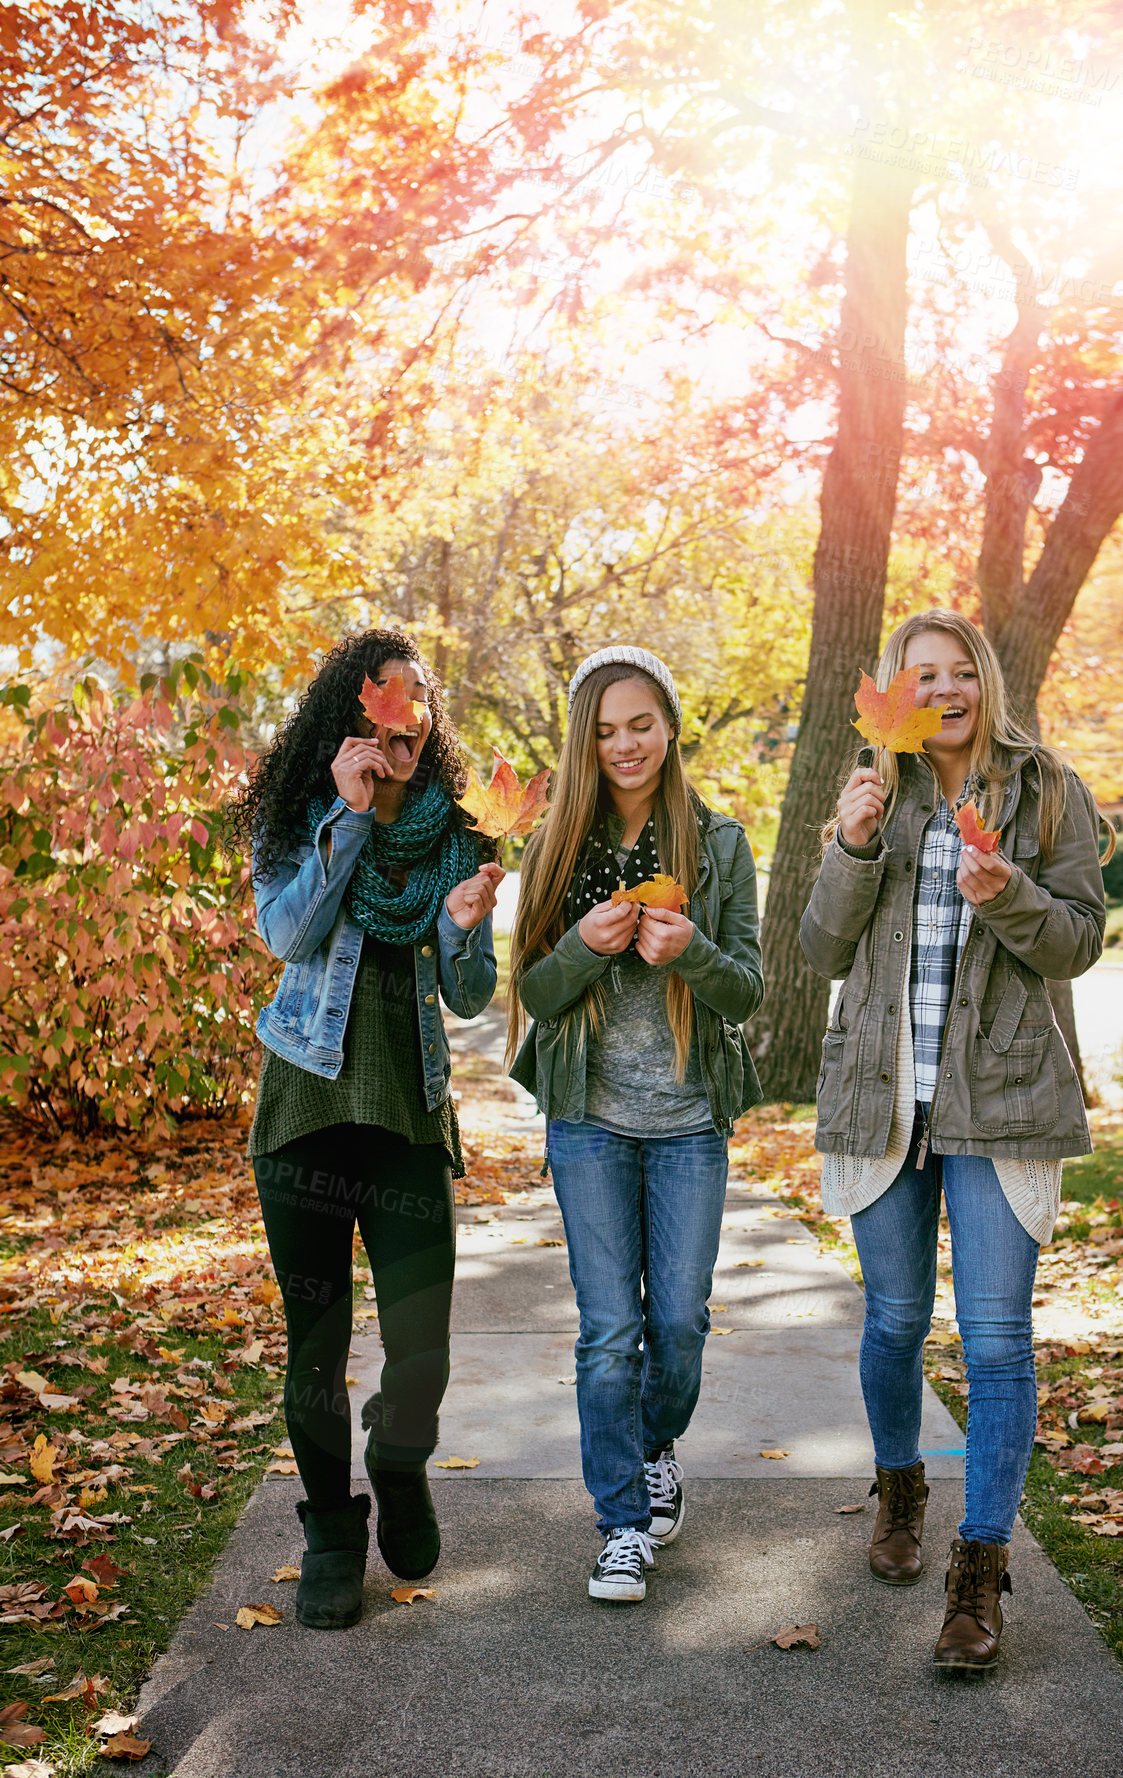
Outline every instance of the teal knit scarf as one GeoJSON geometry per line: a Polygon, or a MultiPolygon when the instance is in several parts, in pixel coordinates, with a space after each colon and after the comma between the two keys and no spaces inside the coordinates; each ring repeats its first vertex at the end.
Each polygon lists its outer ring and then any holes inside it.
{"type": "MultiPolygon", "coordinates": [[[[345,897],[348,912],[364,930],[387,943],[412,944],[432,932],[447,894],[460,882],[476,873],[479,861],[473,836],[451,815],[452,801],[438,780],[433,780],[419,795],[408,795],[397,818],[391,823],[374,822],[355,862],[345,897]],[[409,872],[407,884],[399,890],[387,878],[386,872],[395,867],[409,872]]],[[[313,836],[331,804],[324,798],[313,799],[307,807],[306,820],[309,837],[313,836]]]]}

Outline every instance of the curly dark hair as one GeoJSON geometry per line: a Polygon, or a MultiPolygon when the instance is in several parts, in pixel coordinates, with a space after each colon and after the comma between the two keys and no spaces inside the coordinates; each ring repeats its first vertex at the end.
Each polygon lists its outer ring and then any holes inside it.
{"type": "MultiPolygon", "coordinates": [[[[408,659],[422,668],[428,687],[432,727],[408,789],[422,789],[435,776],[453,799],[463,793],[469,768],[444,702],[441,685],[411,637],[397,630],[379,629],[345,638],[327,655],[317,675],[254,768],[249,783],[229,808],[226,829],[229,842],[253,852],[255,875],[269,875],[291,850],[295,840],[305,838],[304,821],[308,803],[319,795],[333,801],[337,793],[330,766],[344,740],[357,732],[360,690],[367,674],[373,678],[388,659],[408,659]]],[[[468,826],[454,801],[452,818],[468,826]]]]}

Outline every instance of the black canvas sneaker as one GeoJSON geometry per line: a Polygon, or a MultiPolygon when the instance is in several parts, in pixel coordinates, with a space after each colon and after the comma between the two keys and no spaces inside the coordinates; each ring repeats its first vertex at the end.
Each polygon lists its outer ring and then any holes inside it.
{"type": "Polygon", "coordinates": [[[654,1544],[650,1534],[635,1527],[622,1527],[610,1530],[605,1536],[604,1544],[589,1581],[588,1588],[590,1597],[621,1602],[637,1602],[645,1599],[646,1589],[645,1568],[654,1566],[654,1544]]]}
{"type": "Polygon", "coordinates": [[[673,1444],[666,1447],[650,1460],[645,1460],[644,1469],[650,1500],[651,1521],[650,1534],[662,1543],[673,1541],[680,1531],[685,1515],[685,1503],[682,1466],[675,1460],[673,1444]]]}

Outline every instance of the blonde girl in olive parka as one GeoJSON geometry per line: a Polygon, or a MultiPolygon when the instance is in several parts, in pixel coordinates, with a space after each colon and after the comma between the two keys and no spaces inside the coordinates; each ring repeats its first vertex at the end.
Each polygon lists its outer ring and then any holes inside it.
{"type": "Polygon", "coordinates": [[[997,1661],[1009,1541],[1037,1426],[1031,1307],[1039,1245],[1050,1238],[1059,1203],[1062,1159],[1091,1149],[1079,1082],[1053,1013],[1045,981],[1076,977],[1095,964],[1102,947],[1105,912],[1095,802],[1058,754],[1033,742],[1009,717],[998,661],[982,633],[956,612],[934,611],[908,619],[888,640],[876,678],[883,690],[902,667],[920,667],[917,704],[943,709],[943,726],[919,755],[860,754],[829,828],[820,874],[801,924],[801,943],[814,970],[843,983],[824,1041],[817,1100],[824,1208],[851,1217],[867,1297],[859,1368],[875,1450],[879,1512],[869,1556],[874,1577],[897,1586],[919,1580],[926,1485],[918,1447],[922,1386],[921,1352],[933,1309],[941,1194],[949,1217],[957,1314],[969,1382],[965,1514],[952,1547],[945,1620],[934,1657],[943,1666],[981,1669],[997,1661]],[[991,854],[962,844],[954,812],[971,799],[1002,840],[991,854]]]}

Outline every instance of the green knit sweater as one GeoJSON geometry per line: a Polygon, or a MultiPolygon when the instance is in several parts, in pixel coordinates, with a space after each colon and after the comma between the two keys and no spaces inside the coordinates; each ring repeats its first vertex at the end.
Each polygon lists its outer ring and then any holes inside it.
{"type": "Polygon", "coordinates": [[[405,1136],[411,1144],[442,1144],[450,1156],[454,1178],[465,1175],[457,1117],[451,1096],[431,1112],[426,1108],[412,945],[392,945],[367,934],[364,938],[343,1045],[345,1062],[335,1081],[299,1067],[267,1049],[263,1055],[254,1120],[249,1139],[250,1156],[273,1153],[296,1138],[338,1122],[377,1125],[405,1136]]]}

